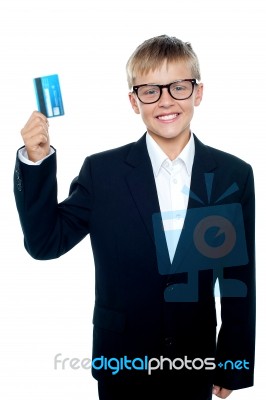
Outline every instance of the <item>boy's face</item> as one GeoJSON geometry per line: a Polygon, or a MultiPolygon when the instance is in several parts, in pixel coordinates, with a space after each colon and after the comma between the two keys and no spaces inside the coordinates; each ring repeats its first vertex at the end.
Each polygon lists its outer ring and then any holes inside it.
{"type": "MultiPolygon", "coordinates": [[[[129,93],[130,102],[135,112],[140,114],[149,134],[159,143],[171,142],[178,143],[183,147],[189,139],[190,133],[190,123],[192,119],[194,111],[194,106],[197,106],[201,103],[203,91],[203,84],[195,85],[193,93],[191,97],[185,100],[174,100],[170,95],[165,87],[160,98],[156,103],[150,104],[144,104],[140,101],[135,93],[129,93]]],[[[154,72],[150,71],[145,75],[137,76],[135,85],[148,84],[148,83],[159,84],[167,84],[180,79],[193,79],[190,67],[184,62],[179,62],[167,63],[165,62],[160,69],[155,70],[154,72]]]]}

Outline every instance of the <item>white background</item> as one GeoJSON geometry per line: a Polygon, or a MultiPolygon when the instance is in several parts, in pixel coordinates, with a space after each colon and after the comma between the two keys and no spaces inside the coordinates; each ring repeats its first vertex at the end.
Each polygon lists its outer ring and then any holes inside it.
{"type": "Polygon", "coordinates": [[[135,1],[103,0],[92,1],[72,0],[0,0],[0,63],[1,77],[0,94],[1,166],[0,170],[1,196],[0,219],[1,223],[0,332],[0,398],[6,400],[97,399],[97,384],[88,371],[82,370],[54,370],[53,361],[56,353],[62,353],[62,357],[91,358],[92,327],[91,323],[94,297],[94,267],[88,237],[68,254],[57,260],[41,262],[31,259],[23,248],[23,238],[13,197],[12,179],[16,150],[23,144],[19,132],[36,106],[32,78],[44,75],[59,73],[66,115],[49,121],[52,143],[58,150],[59,201],[67,196],[69,184],[78,173],[85,156],[103,150],[119,146],[138,139],[146,131],[139,117],[134,114],[128,101],[125,68],[126,61],[136,47],[147,38],[166,33],[191,42],[199,57],[205,89],[204,99],[193,120],[192,129],[203,142],[235,154],[252,164],[254,170],[257,196],[257,258],[258,295],[257,358],[255,388],[233,392],[231,399],[261,399],[264,394],[265,324],[265,258],[263,253],[265,214],[264,186],[265,164],[265,73],[266,69],[265,50],[265,0],[194,0],[135,1]],[[104,98],[98,89],[104,86],[110,91],[104,98]]]}

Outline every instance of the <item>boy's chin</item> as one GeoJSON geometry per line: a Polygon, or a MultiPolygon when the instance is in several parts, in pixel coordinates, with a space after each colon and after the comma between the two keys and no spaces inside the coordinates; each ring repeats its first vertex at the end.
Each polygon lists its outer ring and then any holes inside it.
{"type": "Polygon", "coordinates": [[[189,131],[187,132],[183,132],[161,133],[154,133],[150,135],[155,138],[156,137],[159,139],[157,140],[169,141],[173,141],[183,139],[187,137],[188,138],[190,137],[190,133],[189,131]]]}

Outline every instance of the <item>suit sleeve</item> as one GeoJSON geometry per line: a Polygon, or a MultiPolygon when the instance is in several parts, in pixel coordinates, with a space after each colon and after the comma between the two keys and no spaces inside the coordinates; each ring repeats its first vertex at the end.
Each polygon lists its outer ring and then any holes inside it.
{"type": "Polygon", "coordinates": [[[33,258],[43,260],[56,258],[67,252],[85,237],[89,233],[90,227],[90,219],[92,207],[92,197],[90,173],[89,158],[86,159],[82,167],[79,175],[72,183],[70,188],[69,197],[63,202],[58,204],[57,199],[56,158],[56,152],[37,166],[30,166],[21,162],[17,156],[14,177],[14,193],[17,207],[24,236],[24,241],[25,247],[28,252],[33,258]]]}
{"type": "Polygon", "coordinates": [[[248,261],[247,265],[239,266],[225,269],[223,277],[219,279],[221,298],[221,318],[222,322],[218,338],[216,360],[216,374],[214,384],[233,390],[253,386],[254,370],[255,336],[255,199],[253,173],[250,166],[243,192],[241,204],[243,213],[248,261]],[[236,288],[234,296],[225,295],[227,286],[228,280],[235,281],[237,286],[238,280],[246,289],[246,295],[241,295],[236,288]]]}

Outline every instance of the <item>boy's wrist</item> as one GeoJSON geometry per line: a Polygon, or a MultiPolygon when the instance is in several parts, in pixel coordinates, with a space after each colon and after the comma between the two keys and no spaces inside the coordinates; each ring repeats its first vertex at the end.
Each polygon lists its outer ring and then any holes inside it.
{"type": "Polygon", "coordinates": [[[40,160],[35,162],[31,161],[28,157],[28,153],[27,152],[26,147],[24,147],[18,150],[18,157],[20,161],[28,165],[38,166],[39,165],[47,158],[55,152],[55,149],[52,147],[50,147],[49,154],[45,157],[40,160]]]}

